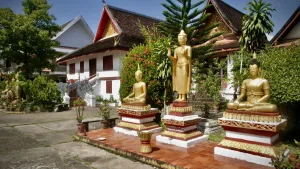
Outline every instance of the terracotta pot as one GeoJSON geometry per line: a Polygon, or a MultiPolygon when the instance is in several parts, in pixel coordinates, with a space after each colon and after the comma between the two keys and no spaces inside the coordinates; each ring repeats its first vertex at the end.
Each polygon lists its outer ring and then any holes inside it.
{"type": "Polygon", "coordinates": [[[141,143],[140,152],[145,153],[145,154],[150,153],[152,152],[152,148],[150,143],[151,137],[153,133],[151,132],[140,131],[139,133],[138,131],[138,135],[140,139],[141,143]]]}
{"type": "Polygon", "coordinates": [[[77,129],[78,133],[84,133],[85,128],[85,124],[77,124],[77,129]]]}
{"type": "Polygon", "coordinates": [[[110,128],[109,127],[109,121],[105,120],[102,120],[101,122],[103,130],[104,129],[110,128]]]}

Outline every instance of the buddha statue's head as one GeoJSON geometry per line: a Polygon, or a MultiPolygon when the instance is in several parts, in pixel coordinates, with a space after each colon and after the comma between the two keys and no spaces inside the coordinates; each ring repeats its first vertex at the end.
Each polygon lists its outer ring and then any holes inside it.
{"type": "Polygon", "coordinates": [[[250,69],[249,70],[251,78],[255,78],[259,76],[260,68],[260,63],[256,60],[258,59],[253,59],[251,63],[250,64],[250,69]]]}
{"type": "Polygon", "coordinates": [[[178,35],[178,43],[181,45],[186,45],[187,40],[187,36],[185,32],[183,31],[185,30],[181,30],[179,34],[178,35]]]}
{"type": "Polygon", "coordinates": [[[142,70],[141,72],[138,64],[138,69],[135,73],[135,77],[138,82],[140,82],[142,79],[142,70]]]}

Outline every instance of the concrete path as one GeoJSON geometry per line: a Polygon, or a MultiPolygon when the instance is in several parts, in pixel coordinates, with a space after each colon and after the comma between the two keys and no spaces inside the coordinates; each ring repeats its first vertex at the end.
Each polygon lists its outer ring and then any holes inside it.
{"type": "MultiPolygon", "coordinates": [[[[0,113],[0,169],[8,169],[12,168],[17,169],[35,169],[39,168],[48,169],[88,169],[92,168],[107,169],[123,169],[127,168],[134,169],[152,169],[153,167],[130,160],[89,145],[84,143],[73,141],[72,137],[76,131],[75,110],[68,110],[70,111],[47,113],[15,114],[0,113]]],[[[85,117],[99,117],[97,108],[87,108],[84,113],[85,117]]],[[[100,128],[100,122],[96,123],[91,123],[89,127],[91,129],[96,129],[100,128]]],[[[112,111],[112,116],[117,116],[114,108],[112,111]]]]}

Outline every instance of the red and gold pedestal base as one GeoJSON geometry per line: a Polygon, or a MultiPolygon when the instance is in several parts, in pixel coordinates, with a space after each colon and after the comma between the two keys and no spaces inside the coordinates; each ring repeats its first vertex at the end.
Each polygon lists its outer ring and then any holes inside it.
{"type": "Polygon", "coordinates": [[[202,134],[196,127],[199,123],[201,118],[197,116],[199,115],[194,115],[192,108],[187,105],[187,102],[174,102],[172,107],[170,109],[169,115],[165,115],[162,120],[166,126],[166,131],[162,132],[161,135],[157,136],[156,139],[158,142],[162,142],[167,144],[171,144],[177,146],[187,148],[193,146],[198,143],[202,141],[208,140],[208,136],[203,136],[203,132],[202,134]]]}
{"type": "Polygon", "coordinates": [[[279,134],[286,125],[286,120],[282,119],[278,113],[270,114],[266,114],[254,112],[246,112],[243,114],[238,111],[226,111],[225,117],[218,119],[219,124],[222,126],[226,133],[226,137],[222,140],[214,150],[215,154],[247,161],[250,162],[263,165],[270,166],[271,158],[275,156],[275,152],[272,146],[279,142],[279,134]]]}
{"type": "Polygon", "coordinates": [[[114,129],[115,132],[118,132],[129,135],[138,136],[138,132],[143,131],[155,133],[157,133],[161,131],[161,127],[159,127],[155,122],[154,124],[153,120],[158,110],[152,110],[151,111],[150,106],[140,105],[126,105],[116,110],[117,111],[121,117],[121,120],[114,129]],[[130,108],[134,108],[135,109],[130,109],[130,108]]]}

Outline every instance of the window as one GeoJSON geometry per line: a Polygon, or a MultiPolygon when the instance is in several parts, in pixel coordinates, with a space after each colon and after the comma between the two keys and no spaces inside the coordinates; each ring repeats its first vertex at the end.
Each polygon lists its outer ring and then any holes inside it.
{"type": "Polygon", "coordinates": [[[69,74],[75,74],[75,63],[71,63],[73,64],[69,64],[69,74]]]}
{"type": "Polygon", "coordinates": [[[113,70],[113,56],[111,55],[109,56],[104,56],[103,59],[103,70],[113,70]]]}
{"type": "Polygon", "coordinates": [[[111,95],[112,91],[112,81],[106,81],[106,93],[110,93],[111,95]]]}
{"type": "Polygon", "coordinates": [[[84,61],[83,61],[81,62],[80,63],[80,73],[84,73],[84,61]]]}

